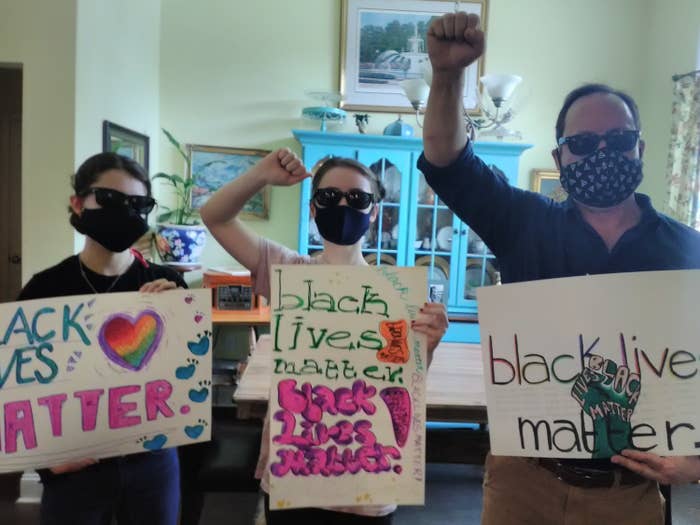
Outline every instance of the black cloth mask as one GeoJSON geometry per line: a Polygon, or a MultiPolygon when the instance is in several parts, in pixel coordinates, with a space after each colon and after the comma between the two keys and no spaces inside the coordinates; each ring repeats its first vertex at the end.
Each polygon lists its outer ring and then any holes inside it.
{"type": "Polygon", "coordinates": [[[604,148],[602,148],[580,160],[561,168],[560,180],[563,188],[574,200],[591,207],[606,208],[620,204],[633,193],[642,181],[642,161],[638,159],[629,159],[622,153],[604,148]]]}
{"type": "Polygon", "coordinates": [[[142,236],[147,232],[149,228],[146,219],[129,207],[125,206],[110,207],[91,209],[84,208],[79,216],[72,221],[75,228],[78,232],[91,238],[108,250],[114,252],[121,252],[129,248],[142,236]]]}

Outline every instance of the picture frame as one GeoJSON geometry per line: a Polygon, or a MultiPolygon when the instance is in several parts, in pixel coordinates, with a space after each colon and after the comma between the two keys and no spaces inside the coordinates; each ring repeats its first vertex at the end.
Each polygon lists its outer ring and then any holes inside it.
{"type": "MultiPolygon", "coordinates": [[[[247,171],[271,151],[267,150],[197,145],[188,145],[189,169],[187,176],[193,180],[192,193],[192,208],[196,210],[200,208],[214,192],[227,183],[235,179],[247,171]]],[[[266,186],[245,204],[239,217],[247,219],[268,219],[270,207],[270,187],[266,186]]]]}
{"type": "Polygon", "coordinates": [[[532,171],[531,187],[532,191],[546,196],[557,202],[562,202],[566,200],[568,195],[561,185],[560,180],[560,175],[558,170],[546,169],[536,169],[532,171]]]}
{"type": "Polygon", "coordinates": [[[117,153],[136,161],[149,173],[149,146],[150,140],[148,136],[107,120],[103,120],[103,129],[102,148],[103,152],[110,152],[117,153]]]}
{"type": "MultiPolygon", "coordinates": [[[[430,68],[425,33],[433,17],[454,12],[455,2],[447,0],[342,0],[341,35],[340,85],[342,98],[341,107],[346,110],[400,113],[413,113],[414,110],[398,84],[401,79],[422,78],[425,69],[430,68]],[[392,49],[400,47],[395,43],[404,41],[402,49],[392,49]]],[[[484,56],[466,69],[464,107],[469,113],[478,114],[478,101],[479,79],[484,72],[484,56]]],[[[486,32],[488,0],[473,0],[459,2],[459,10],[480,15],[482,28],[486,32]]]]}

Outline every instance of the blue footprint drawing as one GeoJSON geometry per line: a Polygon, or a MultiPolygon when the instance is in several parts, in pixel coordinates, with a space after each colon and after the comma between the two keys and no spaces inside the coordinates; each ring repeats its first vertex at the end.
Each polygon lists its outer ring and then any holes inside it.
{"type": "Polygon", "coordinates": [[[210,344],[210,340],[211,332],[206,331],[202,334],[197,334],[198,341],[191,341],[187,342],[188,350],[193,354],[197,356],[202,356],[206,354],[209,350],[210,344]]]}
{"type": "Polygon", "coordinates": [[[181,366],[176,368],[175,373],[176,378],[183,380],[190,379],[194,374],[196,370],[196,366],[200,363],[197,359],[189,358],[187,360],[188,365],[181,366]]]}
{"type": "Polygon", "coordinates": [[[162,449],[166,443],[168,439],[164,434],[158,434],[149,439],[145,437],[139,439],[138,442],[142,444],[143,448],[150,451],[154,451],[162,449]]]}
{"type": "Polygon", "coordinates": [[[199,389],[190,389],[188,393],[189,399],[194,402],[199,403],[206,401],[209,395],[209,387],[211,386],[211,382],[207,380],[198,381],[199,389]]]}
{"type": "Polygon", "coordinates": [[[185,426],[184,431],[187,436],[192,439],[196,439],[200,437],[208,423],[204,419],[199,419],[198,424],[185,426]]]}

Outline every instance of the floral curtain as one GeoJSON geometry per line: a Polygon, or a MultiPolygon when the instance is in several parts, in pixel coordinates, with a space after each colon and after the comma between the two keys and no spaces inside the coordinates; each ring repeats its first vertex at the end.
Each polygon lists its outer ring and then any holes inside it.
{"type": "Polygon", "coordinates": [[[682,222],[700,231],[700,70],[690,74],[674,77],[674,95],[672,109],[672,120],[671,139],[666,171],[667,191],[667,213],[682,222]]]}

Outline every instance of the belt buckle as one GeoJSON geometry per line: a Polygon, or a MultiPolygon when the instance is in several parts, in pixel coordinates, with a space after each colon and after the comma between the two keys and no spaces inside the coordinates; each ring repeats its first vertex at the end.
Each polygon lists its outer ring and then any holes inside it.
{"type": "Polygon", "coordinates": [[[555,458],[553,465],[555,469],[554,473],[559,480],[570,485],[582,488],[607,488],[611,487],[615,484],[616,476],[614,471],[596,471],[565,464],[555,458]]]}

